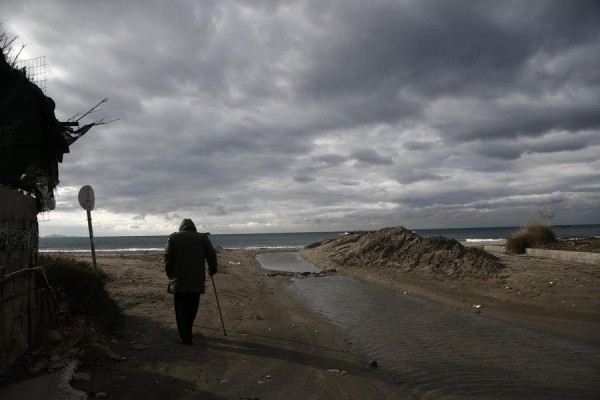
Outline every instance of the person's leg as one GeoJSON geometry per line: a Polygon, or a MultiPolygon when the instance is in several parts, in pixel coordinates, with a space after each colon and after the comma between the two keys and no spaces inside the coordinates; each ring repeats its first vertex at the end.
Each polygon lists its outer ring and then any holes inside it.
{"type": "Polygon", "coordinates": [[[189,293],[188,304],[189,308],[188,309],[188,313],[187,317],[189,325],[189,336],[191,340],[193,336],[192,328],[198,312],[200,299],[200,293],[189,293]]]}
{"type": "Polygon", "coordinates": [[[186,314],[187,309],[186,304],[186,298],[185,293],[174,293],[174,304],[176,320],[179,335],[182,342],[186,343],[187,341],[191,341],[191,337],[188,337],[187,329],[186,314]]]}

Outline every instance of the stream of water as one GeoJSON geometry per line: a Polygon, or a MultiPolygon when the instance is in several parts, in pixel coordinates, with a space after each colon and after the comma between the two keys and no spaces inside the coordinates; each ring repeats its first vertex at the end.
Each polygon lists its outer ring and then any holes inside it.
{"type": "MultiPolygon", "coordinates": [[[[289,289],[312,309],[324,315],[348,335],[356,351],[368,360],[375,359],[390,378],[412,392],[418,399],[600,399],[600,348],[534,331],[491,319],[481,315],[457,310],[394,289],[360,281],[346,276],[334,276],[295,278],[289,282],[289,289]]],[[[300,270],[304,264],[293,266],[293,259],[289,256],[278,268],[277,261],[271,260],[270,269],[287,270],[290,266],[300,270]]],[[[271,256],[264,253],[259,260],[262,264],[271,256]]]]}

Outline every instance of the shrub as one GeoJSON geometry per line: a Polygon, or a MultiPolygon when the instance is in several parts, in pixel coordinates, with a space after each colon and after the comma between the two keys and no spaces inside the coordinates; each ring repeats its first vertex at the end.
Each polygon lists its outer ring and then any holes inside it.
{"type": "Polygon", "coordinates": [[[510,253],[519,254],[523,254],[526,248],[546,245],[557,241],[555,234],[549,226],[535,223],[527,225],[509,236],[506,241],[506,251],[510,253]]]}
{"type": "Polygon", "coordinates": [[[101,328],[111,331],[120,328],[123,322],[123,316],[116,302],[109,296],[104,283],[108,276],[99,270],[94,273],[90,264],[70,258],[40,254],[38,260],[38,265],[44,267],[48,280],[60,302],[66,303],[70,312],[77,316],[88,319],[101,328]]]}

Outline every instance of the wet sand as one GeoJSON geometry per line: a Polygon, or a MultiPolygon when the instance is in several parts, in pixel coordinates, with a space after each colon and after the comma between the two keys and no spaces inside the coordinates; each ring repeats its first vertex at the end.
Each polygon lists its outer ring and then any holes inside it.
{"type": "MultiPolygon", "coordinates": [[[[446,309],[454,322],[489,317],[501,326],[513,327],[492,337],[468,330],[469,322],[414,328],[398,337],[404,342],[406,361],[390,372],[384,357],[380,368],[369,367],[360,344],[323,314],[315,312],[288,288],[290,277],[267,276],[254,257],[261,251],[252,250],[223,250],[219,255],[220,272],[215,279],[228,334],[223,335],[212,286],[202,298],[195,331],[204,337],[196,337],[194,347],[178,344],[171,296],[166,293],[166,278],[162,269],[161,252],[98,253],[98,265],[111,277],[107,288],[126,313],[127,327],[123,333],[106,339],[106,343],[86,343],[87,348],[105,344],[127,359],[121,362],[91,357],[79,370],[91,373],[91,381],[74,382],[73,386],[88,393],[106,392],[110,398],[127,399],[246,399],[250,398],[323,399],[479,398],[465,393],[478,393],[477,374],[482,365],[510,372],[510,364],[544,366],[559,362],[574,363],[572,374],[586,377],[597,368],[595,355],[586,363],[576,364],[582,348],[596,352],[600,343],[600,280],[597,266],[575,265],[530,257],[500,256],[507,265],[499,281],[446,281],[414,276],[395,276],[392,271],[342,270],[334,279],[357,279],[390,291],[392,296],[412,296],[417,304],[427,304],[426,312],[407,304],[418,313],[436,315],[446,309]],[[502,346],[510,349],[517,337],[512,329],[535,332],[532,340],[517,339],[516,349],[546,348],[550,358],[543,352],[502,352],[502,346]],[[466,389],[453,387],[464,375],[442,372],[456,370],[459,362],[467,375],[471,367],[474,378],[466,389]],[[504,344],[493,347],[495,355],[485,355],[486,342],[498,342],[504,336],[504,344]],[[570,344],[554,352],[554,341],[570,344]],[[559,336],[547,336],[540,342],[538,334],[559,336]],[[475,357],[471,366],[466,365],[470,357],[475,357]],[[443,328],[454,325],[453,332],[443,328]]],[[[560,398],[592,398],[598,388],[588,383],[580,387],[556,379],[552,374],[530,371],[531,378],[516,377],[511,381],[509,372],[501,376],[498,386],[480,380],[482,392],[517,382],[517,391],[496,392],[495,398],[515,398],[511,393],[532,393],[531,398],[543,398],[559,389],[560,398]]],[[[326,260],[314,253],[307,258],[321,267],[330,268],[326,260]]],[[[346,297],[338,296],[332,301],[351,303],[346,297]]],[[[314,287],[310,282],[326,278],[308,278],[302,282],[314,287]]],[[[79,253],[76,258],[89,258],[89,254],[79,253]]]]}

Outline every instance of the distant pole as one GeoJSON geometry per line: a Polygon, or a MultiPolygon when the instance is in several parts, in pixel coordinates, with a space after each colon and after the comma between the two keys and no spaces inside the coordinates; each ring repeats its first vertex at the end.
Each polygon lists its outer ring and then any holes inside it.
{"type": "Polygon", "coordinates": [[[94,207],[95,203],[95,199],[94,192],[91,186],[85,185],[80,189],[78,197],[81,207],[86,210],[87,214],[88,227],[90,239],[92,256],[93,266],[93,273],[96,269],[96,261],[95,248],[93,236],[92,220],[91,215],[91,211],[94,207]]]}
{"type": "Polygon", "coordinates": [[[93,234],[91,212],[90,210],[86,210],[87,214],[88,227],[90,240],[92,257],[93,267],[93,271],[95,274],[96,266],[96,261],[95,248],[93,234]]]}

